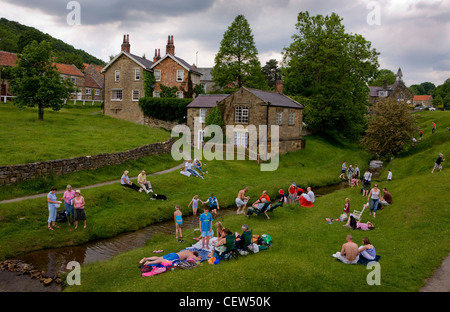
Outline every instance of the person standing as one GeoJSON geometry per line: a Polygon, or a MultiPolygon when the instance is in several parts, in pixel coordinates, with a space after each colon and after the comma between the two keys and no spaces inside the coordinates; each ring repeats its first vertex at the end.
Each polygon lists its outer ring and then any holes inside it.
{"type": "Polygon", "coordinates": [[[378,184],[375,183],[374,186],[375,187],[371,189],[368,195],[367,200],[368,202],[370,199],[370,215],[373,215],[374,219],[375,217],[376,211],[377,211],[381,196],[380,195],[381,191],[378,188],[378,184]]]}
{"type": "Polygon", "coordinates": [[[432,124],[432,131],[433,135],[436,129],[436,125],[434,121],[432,124]]]}
{"type": "Polygon", "coordinates": [[[182,213],[179,205],[176,205],[175,208],[174,216],[175,226],[176,239],[178,240],[179,238],[182,239],[182,233],[181,226],[183,223],[182,217],[182,213]]]}
{"type": "Polygon", "coordinates": [[[434,173],[435,169],[440,169],[438,170],[442,171],[442,162],[446,160],[444,159],[443,158],[443,154],[441,153],[440,152],[439,156],[436,161],[431,173],[434,173]]]}
{"type": "Polygon", "coordinates": [[[86,224],[85,205],[85,200],[83,196],[81,196],[80,190],[76,190],[75,192],[74,205],[75,211],[74,218],[75,222],[75,226],[74,230],[78,228],[78,221],[84,221],[84,228],[86,228],[86,224]]]}
{"type": "Polygon", "coordinates": [[[339,176],[341,179],[345,179],[345,175],[347,167],[346,166],[346,161],[344,161],[341,168],[341,175],[339,176]]]}
{"type": "Polygon", "coordinates": [[[59,226],[55,224],[56,216],[57,212],[57,208],[61,203],[61,202],[57,200],[57,198],[55,194],[57,189],[56,187],[52,187],[50,192],[48,193],[47,198],[49,214],[48,221],[48,228],[49,230],[53,230],[52,226],[51,228],[51,223],[54,228],[59,228],[59,226]]]}
{"type": "Polygon", "coordinates": [[[355,173],[356,180],[357,179],[361,178],[360,177],[360,172],[359,168],[357,164],[355,164],[355,169],[354,167],[355,173]]]}
{"type": "Polygon", "coordinates": [[[59,200],[63,200],[66,214],[68,221],[69,225],[71,225],[70,220],[70,216],[72,216],[72,221],[74,217],[74,211],[73,200],[75,196],[75,192],[72,188],[71,185],[67,185],[66,190],[63,195],[63,197],[59,200]]]}
{"type": "Polygon", "coordinates": [[[217,199],[212,193],[211,196],[206,200],[208,201],[204,202],[202,200],[202,204],[210,203],[210,209],[211,213],[215,216],[217,216],[217,212],[218,208],[220,210],[219,204],[217,199]]]}
{"type": "Polygon", "coordinates": [[[199,224],[202,240],[202,249],[204,249],[205,247],[205,240],[206,242],[206,248],[208,248],[209,246],[209,240],[212,236],[213,235],[212,228],[213,217],[212,216],[210,212],[209,214],[209,209],[206,205],[204,208],[204,213],[202,213],[199,219],[199,224]]]}
{"type": "Polygon", "coordinates": [[[235,202],[238,208],[236,214],[244,214],[247,207],[248,200],[251,198],[247,196],[245,196],[245,194],[248,190],[248,187],[244,187],[246,188],[242,189],[239,191],[236,199],[235,202]],[[241,209],[242,207],[242,211],[241,209]]]}
{"type": "Polygon", "coordinates": [[[140,186],[147,194],[151,192],[153,192],[151,183],[149,182],[151,181],[147,181],[146,177],[146,173],[143,169],[139,175],[138,174],[137,181],[140,186]],[[148,191],[147,189],[148,186],[148,191]]]}
{"type": "Polygon", "coordinates": [[[388,182],[392,180],[392,173],[390,169],[388,169],[388,173],[387,180],[388,182]]]}
{"type": "Polygon", "coordinates": [[[368,194],[371,188],[371,182],[372,174],[370,170],[371,169],[367,169],[365,173],[364,174],[362,182],[363,186],[363,196],[368,196],[368,194]]]}

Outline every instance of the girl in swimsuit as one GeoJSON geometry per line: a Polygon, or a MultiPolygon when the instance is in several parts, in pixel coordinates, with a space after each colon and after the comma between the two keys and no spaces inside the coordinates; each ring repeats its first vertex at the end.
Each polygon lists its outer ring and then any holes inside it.
{"type": "Polygon", "coordinates": [[[180,239],[182,238],[182,234],[181,225],[183,224],[182,217],[182,213],[178,204],[175,208],[174,217],[175,224],[176,230],[175,228],[176,235],[176,239],[180,238],[180,239]]]}

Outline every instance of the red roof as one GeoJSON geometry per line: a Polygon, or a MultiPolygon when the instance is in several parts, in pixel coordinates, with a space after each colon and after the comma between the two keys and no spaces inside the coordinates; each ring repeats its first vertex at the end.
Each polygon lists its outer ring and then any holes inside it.
{"type": "Polygon", "coordinates": [[[3,51],[0,51],[0,65],[5,66],[15,66],[16,64],[17,57],[16,53],[7,52],[3,51]]]}
{"type": "Polygon", "coordinates": [[[62,74],[72,76],[78,76],[82,77],[84,76],[82,72],[74,65],[63,64],[59,63],[55,63],[52,65],[55,65],[58,71],[62,74]]]}
{"type": "Polygon", "coordinates": [[[415,95],[413,99],[413,101],[426,101],[431,100],[431,95],[415,95]]]}
{"type": "Polygon", "coordinates": [[[84,70],[86,70],[89,66],[93,66],[94,69],[100,73],[101,73],[101,72],[103,68],[103,67],[99,65],[91,64],[83,63],[84,65],[84,70]]]}
{"type": "Polygon", "coordinates": [[[100,89],[101,89],[101,87],[91,75],[87,74],[85,76],[85,87],[100,89]]]}

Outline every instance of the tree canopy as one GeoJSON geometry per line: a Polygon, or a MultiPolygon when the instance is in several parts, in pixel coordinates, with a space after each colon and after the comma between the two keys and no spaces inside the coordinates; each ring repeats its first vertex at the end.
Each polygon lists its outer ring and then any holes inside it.
{"type": "Polygon", "coordinates": [[[11,86],[13,93],[17,95],[14,99],[14,103],[20,107],[26,106],[30,107],[39,106],[38,115],[39,120],[43,120],[44,112],[44,108],[49,107],[56,111],[60,109],[63,104],[63,100],[69,98],[72,92],[76,92],[70,79],[61,79],[60,74],[52,63],[51,58],[52,60],[51,44],[45,41],[40,42],[34,41],[29,45],[23,48],[23,52],[18,55],[19,59],[18,65],[12,68],[12,73],[11,86]]]}
{"type": "Polygon", "coordinates": [[[346,137],[356,137],[364,131],[368,100],[368,81],[376,76],[378,65],[378,52],[371,48],[371,43],[360,35],[346,33],[340,17],[334,13],[329,16],[316,15],[311,17],[308,12],[299,12],[296,26],[297,32],[292,36],[293,42],[283,50],[283,62],[282,72],[284,80],[283,85],[285,93],[289,95],[300,95],[312,100],[305,108],[305,121],[311,129],[322,131],[329,129],[337,131],[346,137]]]}
{"type": "Polygon", "coordinates": [[[380,69],[376,74],[375,78],[369,81],[369,85],[372,86],[376,86],[380,87],[384,85],[384,84],[389,85],[390,85],[394,84],[396,80],[396,76],[395,73],[388,69],[380,69]]]}
{"type": "Polygon", "coordinates": [[[264,77],[261,71],[261,65],[258,59],[258,52],[254,42],[253,36],[249,23],[243,15],[238,15],[224,34],[219,50],[215,57],[215,64],[211,72],[215,84],[221,88],[233,83],[237,83],[239,87],[244,86],[261,89],[266,88],[264,77]]]}

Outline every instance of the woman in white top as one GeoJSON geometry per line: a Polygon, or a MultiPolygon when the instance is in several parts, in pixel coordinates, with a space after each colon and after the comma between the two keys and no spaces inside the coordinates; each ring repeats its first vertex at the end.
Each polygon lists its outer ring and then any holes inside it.
{"type": "Polygon", "coordinates": [[[370,215],[374,214],[373,215],[374,219],[375,217],[375,216],[381,196],[380,197],[381,193],[380,189],[378,189],[378,186],[375,182],[374,186],[375,187],[371,189],[368,195],[368,202],[370,199],[370,215]]]}
{"type": "Polygon", "coordinates": [[[363,185],[363,196],[368,196],[369,192],[371,188],[371,182],[372,174],[370,170],[371,169],[367,169],[365,173],[364,174],[362,183],[363,185]]]}

